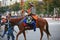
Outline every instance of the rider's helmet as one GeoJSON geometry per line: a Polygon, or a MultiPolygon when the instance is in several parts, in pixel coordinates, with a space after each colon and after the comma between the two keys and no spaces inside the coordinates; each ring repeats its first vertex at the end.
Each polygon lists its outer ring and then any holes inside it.
{"type": "Polygon", "coordinates": [[[30,6],[34,6],[33,2],[29,2],[29,4],[30,6]]]}

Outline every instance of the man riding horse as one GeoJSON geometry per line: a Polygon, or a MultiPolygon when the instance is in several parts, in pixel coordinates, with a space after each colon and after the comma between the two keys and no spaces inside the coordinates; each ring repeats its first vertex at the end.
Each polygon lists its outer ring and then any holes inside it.
{"type": "Polygon", "coordinates": [[[31,26],[33,26],[34,31],[36,31],[36,21],[38,17],[37,16],[36,14],[35,16],[36,11],[33,3],[31,2],[29,3],[30,7],[27,11],[28,14],[26,16],[23,22],[24,22],[24,25],[27,26],[25,24],[27,24],[31,26]]]}

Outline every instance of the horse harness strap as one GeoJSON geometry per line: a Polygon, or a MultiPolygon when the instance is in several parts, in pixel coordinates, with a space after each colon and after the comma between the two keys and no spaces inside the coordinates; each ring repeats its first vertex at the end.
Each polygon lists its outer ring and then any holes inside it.
{"type": "Polygon", "coordinates": [[[21,24],[24,20],[25,18],[26,20],[26,17],[24,18],[20,21],[16,24],[18,25],[21,24]]]}

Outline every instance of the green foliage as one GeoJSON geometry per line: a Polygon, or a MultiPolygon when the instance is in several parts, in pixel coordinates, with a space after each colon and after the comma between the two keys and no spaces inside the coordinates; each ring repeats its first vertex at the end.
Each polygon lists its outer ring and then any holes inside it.
{"type": "Polygon", "coordinates": [[[45,3],[36,1],[35,4],[37,14],[40,14],[44,12],[44,4],[45,3]]]}
{"type": "Polygon", "coordinates": [[[48,11],[49,13],[47,14],[53,13],[55,7],[56,8],[60,8],[60,0],[43,0],[45,4],[44,8],[45,7],[44,9],[47,11],[47,6],[48,6],[48,11]],[[48,5],[47,5],[47,4],[48,4],[48,5]]]}
{"type": "Polygon", "coordinates": [[[4,7],[0,7],[0,13],[3,13],[7,11],[8,10],[8,6],[4,7]]]}
{"type": "Polygon", "coordinates": [[[53,6],[56,7],[60,7],[60,0],[53,0],[53,6]]]}
{"type": "Polygon", "coordinates": [[[24,4],[24,8],[25,10],[29,9],[29,1],[26,1],[24,4]]]}
{"type": "Polygon", "coordinates": [[[7,11],[17,11],[21,9],[20,4],[18,3],[16,3],[10,6],[0,7],[0,13],[3,13],[7,11]]]}
{"type": "Polygon", "coordinates": [[[18,3],[14,3],[16,4],[11,5],[9,9],[12,11],[17,11],[21,9],[20,6],[20,4],[18,3]]]}
{"type": "Polygon", "coordinates": [[[50,13],[54,11],[54,7],[51,5],[49,5],[49,11],[50,13]]]}

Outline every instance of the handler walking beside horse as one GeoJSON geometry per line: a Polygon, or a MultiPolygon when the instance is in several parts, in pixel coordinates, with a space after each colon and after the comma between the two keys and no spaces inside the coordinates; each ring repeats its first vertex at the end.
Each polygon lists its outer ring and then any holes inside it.
{"type": "Polygon", "coordinates": [[[5,29],[3,34],[2,37],[3,38],[6,33],[7,35],[7,40],[10,40],[10,35],[12,38],[12,40],[14,40],[14,38],[15,38],[13,33],[14,29],[13,28],[15,27],[11,26],[11,24],[9,20],[9,16],[11,15],[7,16],[7,21],[6,18],[3,19],[2,22],[3,20],[2,24],[5,24],[5,29]]]}

